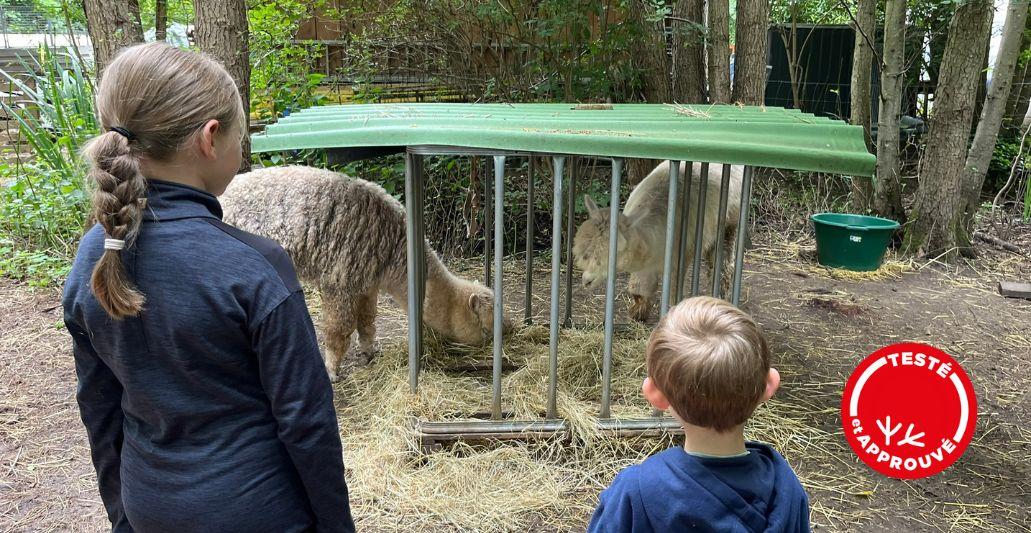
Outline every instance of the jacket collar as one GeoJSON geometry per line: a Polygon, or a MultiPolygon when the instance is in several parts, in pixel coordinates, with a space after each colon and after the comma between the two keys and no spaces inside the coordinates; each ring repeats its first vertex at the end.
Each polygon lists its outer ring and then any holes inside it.
{"type": "Polygon", "coordinates": [[[223,214],[221,206],[217,198],[209,193],[187,185],[165,181],[148,179],[147,201],[144,216],[144,221],[166,221],[190,218],[210,218],[221,219],[223,214]]]}

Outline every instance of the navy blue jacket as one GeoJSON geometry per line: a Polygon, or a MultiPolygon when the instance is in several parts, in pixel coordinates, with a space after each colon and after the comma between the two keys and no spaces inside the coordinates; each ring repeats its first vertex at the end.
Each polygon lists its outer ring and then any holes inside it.
{"type": "Polygon", "coordinates": [[[111,320],[90,292],[91,269],[103,251],[104,230],[95,225],[83,238],[64,292],[65,323],[71,335],[78,380],[77,400],[88,435],[102,499],[115,531],[168,532],[238,532],[353,531],[333,396],[301,289],[288,256],[277,244],[223,224],[218,199],[203,191],[177,184],[150,180],[144,221],[135,245],[121,253],[127,273],[147,299],[140,317],[111,320]]]}
{"type": "Polygon", "coordinates": [[[600,496],[600,501],[588,528],[590,532],[722,532],[732,533],[787,532],[809,532],[807,496],[791,468],[777,452],[765,444],[749,442],[745,445],[749,452],[747,456],[727,458],[704,458],[691,455],[679,447],[668,449],[620,472],[609,487],[600,496]]]}

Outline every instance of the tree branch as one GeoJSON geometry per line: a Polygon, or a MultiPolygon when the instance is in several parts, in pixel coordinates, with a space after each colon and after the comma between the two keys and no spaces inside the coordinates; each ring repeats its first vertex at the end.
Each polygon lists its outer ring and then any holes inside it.
{"type": "MultiPolygon", "coordinates": [[[[874,43],[860,25],[845,0],[839,0],[839,3],[848,15],[854,26],[864,39],[881,68],[884,69],[884,63],[882,57],[878,54],[874,43]]],[[[875,21],[875,27],[876,25],[876,19],[875,21]]]]}

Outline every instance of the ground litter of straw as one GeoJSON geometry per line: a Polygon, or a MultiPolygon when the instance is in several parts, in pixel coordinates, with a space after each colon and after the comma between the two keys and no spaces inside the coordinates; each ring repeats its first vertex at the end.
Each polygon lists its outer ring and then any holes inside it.
{"type": "MultiPolygon", "coordinates": [[[[1000,298],[995,292],[996,281],[1031,277],[1031,263],[1017,256],[997,253],[952,269],[890,256],[881,270],[863,275],[817,267],[806,244],[758,234],[746,264],[743,308],[754,314],[769,336],[784,383],[776,398],[760,408],[747,430],[749,437],[773,443],[792,464],[810,495],[815,530],[926,531],[1027,530],[1031,444],[1028,375],[1031,370],[1031,302],[1000,298]],[[972,377],[979,400],[977,439],[958,463],[938,477],[906,482],[881,477],[860,464],[842,438],[838,413],[842,383],[859,359],[879,346],[899,340],[929,341],[957,357],[972,377]]],[[[408,392],[404,315],[385,300],[380,308],[381,353],[367,365],[348,359],[349,372],[335,387],[354,515],[362,531],[582,531],[601,491],[617,471],[673,444],[669,439],[616,439],[599,437],[591,430],[600,394],[603,295],[575,289],[572,329],[563,330],[560,355],[558,409],[573,427],[571,440],[458,445],[423,455],[414,433],[416,421],[460,418],[490,409],[490,372],[469,372],[467,368],[490,361],[490,348],[458,348],[430,335],[418,394],[408,392]]],[[[100,531],[104,522],[83,432],[74,404],[74,375],[55,294],[0,280],[0,531],[100,531]]],[[[505,345],[504,409],[519,418],[539,418],[545,407],[547,385],[547,260],[538,259],[533,293],[535,325],[516,332],[505,345]]],[[[626,300],[619,297],[613,364],[613,411],[616,416],[648,416],[649,410],[638,392],[644,374],[643,349],[651,325],[636,325],[625,318],[626,300]]],[[[515,258],[505,264],[506,304],[515,318],[522,317],[523,263],[515,258]]],[[[312,292],[310,303],[317,316],[319,298],[312,292]]],[[[469,267],[470,278],[483,275],[469,267]]]]}

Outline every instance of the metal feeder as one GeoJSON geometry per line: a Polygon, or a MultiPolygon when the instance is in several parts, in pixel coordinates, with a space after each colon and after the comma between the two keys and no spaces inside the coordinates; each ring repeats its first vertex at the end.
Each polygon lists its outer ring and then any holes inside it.
{"type": "MultiPolygon", "coordinates": [[[[424,199],[423,166],[425,157],[444,155],[493,157],[494,166],[492,219],[485,223],[485,279],[490,286],[492,255],[494,275],[493,395],[490,418],[443,422],[422,420],[417,424],[425,447],[431,449],[443,442],[461,439],[526,439],[568,434],[568,424],[560,418],[556,407],[559,330],[563,214],[567,157],[580,156],[611,160],[609,259],[606,291],[602,385],[598,431],[622,435],[657,434],[680,427],[674,419],[659,415],[642,419],[611,418],[611,383],[619,201],[624,157],[670,160],[669,197],[660,314],[685,294],[685,253],[674,266],[673,247],[684,250],[688,234],[674,244],[676,204],[679,200],[685,213],[693,201],[697,218],[689,294],[719,294],[722,239],[717,239],[712,287],[700,287],[704,211],[708,201],[705,186],[699,186],[698,198],[691,198],[691,186],[679,192],[679,165],[687,164],[684,184],[691,184],[693,161],[701,162],[702,185],[712,164],[722,165],[718,236],[724,234],[731,164],[744,165],[737,238],[734,247],[734,273],[728,300],[737,306],[741,295],[744,247],[754,167],[770,167],[871,177],[876,159],[867,152],[861,127],[783,108],[724,106],[673,106],[653,104],[582,105],[570,104],[374,104],[317,107],[294,113],[252,137],[252,151],[261,152],[305,149],[328,149],[331,162],[344,162],[387,153],[405,153],[407,223],[409,384],[417,391],[421,363],[425,262],[423,216],[424,199]],[[546,418],[537,420],[509,420],[504,415],[501,395],[503,346],[501,329],[505,286],[503,278],[505,163],[507,157],[551,157],[553,176],[553,230],[550,299],[550,357],[546,418]],[[493,254],[488,231],[494,225],[493,254]]],[[[531,316],[533,178],[528,185],[529,206],[527,224],[525,321],[531,316]]],[[[566,253],[571,257],[575,179],[569,179],[566,253]]],[[[566,324],[571,323],[572,269],[567,259],[566,324]]],[[[490,199],[490,179],[484,181],[490,199]]],[[[680,221],[686,231],[687,216],[680,221]]]]}

